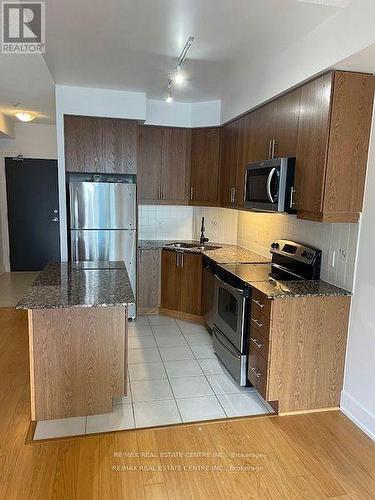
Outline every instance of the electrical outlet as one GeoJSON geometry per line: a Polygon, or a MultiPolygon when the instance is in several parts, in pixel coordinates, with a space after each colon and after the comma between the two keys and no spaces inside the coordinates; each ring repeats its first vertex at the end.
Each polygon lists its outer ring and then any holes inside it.
{"type": "Polygon", "coordinates": [[[347,259],[347,253],[346,249],[340,248],[339,251],[339,259],[343,261],[346,261],[347,259]]]}

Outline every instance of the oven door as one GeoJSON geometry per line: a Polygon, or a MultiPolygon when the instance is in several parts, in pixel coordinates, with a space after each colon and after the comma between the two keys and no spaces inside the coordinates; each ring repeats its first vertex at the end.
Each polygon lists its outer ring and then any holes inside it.
{"type": "Polygon", "coordinates": [[[225,282],[216,273],[215,278],[215,301],[214,324],[226,337],[240,353],[244,353],[245,347],[245,317],[247,298],[244,290],[235,287],[225,282]]]}

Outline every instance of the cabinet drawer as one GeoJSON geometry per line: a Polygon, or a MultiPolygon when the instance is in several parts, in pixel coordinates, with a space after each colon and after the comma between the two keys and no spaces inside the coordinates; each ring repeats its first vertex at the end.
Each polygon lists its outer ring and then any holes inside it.
{"type": "Polygon", "coordinates": [[[253,385],[258,391],[263,398],[266,399],[267,377],[268,365],[266,361],[258,354],[249,353],[248,370],[248,378],[253,385]]]}
{"type": "Polygon", "coordinates": [[[251,306],[251,310],[255,315],[260,314],[265,315],[263,316],[269,317],[271,313],[271,307],[272,301],[266,297],[263,293],[260,292],[255,289],[253,289],[252,294],[251,306]]]}
{"type": "Polygon", "coordinates": [[[268,358],[269,346],[268,340],[262,336],[256,328],[252,328],[250,332],[249,343],[249,354],[259,354],[267,362],[268,358]]]}
{"type": "Polygon", "coordinates": [[[257,330],[259,334],[261,334],[264,338],[268,340],[270,335],[269,336],[270,326],[270,317],[268,317],[256,311],[251,310],[250,321],[250,331],[252,334],[254,330],[257,330]]]}

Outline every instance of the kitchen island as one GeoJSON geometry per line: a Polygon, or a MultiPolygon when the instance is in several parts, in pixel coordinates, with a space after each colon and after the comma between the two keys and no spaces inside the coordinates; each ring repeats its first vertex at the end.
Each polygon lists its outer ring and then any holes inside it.
{"type": "Polygon", "coordinates": [[[48,264],[36,279],[16,307],[28,310],[30,364],[31,420],[43,420],[108,413],[112,411],[112,398],[126,395],[127,325],[127,307],[135,301],[124,262],[91,262],[57,263],[53,262],[48,264]]]}

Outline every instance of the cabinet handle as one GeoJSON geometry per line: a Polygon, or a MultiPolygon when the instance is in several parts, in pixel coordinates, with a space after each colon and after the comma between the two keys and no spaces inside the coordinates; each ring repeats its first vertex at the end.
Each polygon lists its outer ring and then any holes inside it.
{"type": "Polygon", "coordinates": [[[257,370],[253,367],[250,367],[252,372],[254,373],[257,378],[259,378],[261,375],[261,373],[256,371],[257,370]]]}
{"type": "Polygon", "coordinates": [[[270,139],[269,142],[269,147],[268,158],[271,159],[272,149],[272,139],[270,139]]]}
{"type": "Polygon", "coordinates": [[[235,187],[232,187],[230,190],[230,202],[233,203],[235,202],[235,187]]]}
{"type": "Polygon", "coordinates": [[[194,190],[193,186],[191,186],[190,191],[190,199],[192,202],[193,198],[194,190]]]}
{"type": "Polygon", "coordinates": [[[179,267],[179,255],[180,255],[177,251],[176,253],[176,267],[179,267]]]}
{"type": "Polygon", "coordinates": [[[179,254],[181,255],[181,267],[185,266],[184,265],[184,253],[179,254]]]}
{"type": "Polygon", "coordinates": [[[272,139],[271,144],[271,159],[275,158],[275,154],[277,141],[274,137],[274,139],[272,139]]]}
{"type": "Polygon", "coordinates": [[[290,200],[290,207],[292,210],[295,206],[294,198],[295,192],[295,188],[293,187],[291,187],[290,200]]]}
{"type": "Polygon", "coordinates": [[[140,264],[142,261],[143,251],[141,248],[139,251],[139,260],[140,264]]]}
{"type": "Polygon", "coordinates": [[[256,319],[252,318],[251,319],[257,326],[261,328],[262,326],[263,328],[263,323],[262,323],[256,319]]]}
{"type": "Polygon", "coordinates": [[[256,345],[256,347],[260,349],[261,348],[263,347],[263,344],[260,344],[257,340],[256,338],[251,338],[253,337],[250,338],[252,342],[256,345]]]}
{"type": "Polygon", "coordinates": [[[253,302],[261,308],[265,307],[264,306],[264,304],[263,304],[257,300],[253,299],[253,302]]]}

